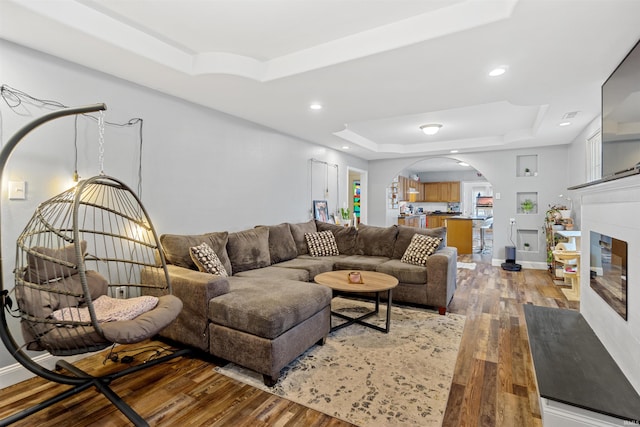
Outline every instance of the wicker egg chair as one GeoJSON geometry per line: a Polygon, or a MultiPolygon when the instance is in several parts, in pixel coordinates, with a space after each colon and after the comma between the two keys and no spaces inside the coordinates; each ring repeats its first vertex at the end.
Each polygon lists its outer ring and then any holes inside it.
{"type": "MultiPolygon", "coordinates": [[[[74,187],[40,204],[17,241],[15,269],[15,298],[26,350],[45,350],[55,356],[75,355],[103,349],[116,343],[123,344],[137,343],[152,337],[175,320],[182,308],[182,302],[172,294],[165,262],[158,237],[145,210],[137,196],[124,183],[114,178],[101,175],[80,182],[74,187]]],[[[0,282],[3,308],[1,316],[0,335],[6,347],[19,362],[32,372],[51,381],[74,386],[63,393],[0,421],[0,426],[12,423],[93,386],[105,396],[136,425],[148,425],[146,421],[119,397],[109,386],[113,380],[186,354],[189,350],[182,350],[103,376],[90,375],[64,360],[56,361],[56,370],[50,370],[35,362],[14,339],[8,327],[5,311],[11,308],[11,298],[0,282]]],[[[104,104],[56,111],[27,125],[7,143],[0,154],[0,174],[10,154],[21,138],[38,125],[62,116],[104,109],[104,104]]]]}

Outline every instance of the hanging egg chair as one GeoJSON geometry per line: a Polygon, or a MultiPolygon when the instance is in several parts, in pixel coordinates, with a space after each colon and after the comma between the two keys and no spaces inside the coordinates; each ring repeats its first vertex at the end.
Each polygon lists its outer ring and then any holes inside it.
{"type": "MultiPolygon", "coordinates": [[[[117,344],[137,343],[151,338],[176,319],[182,308],[182,302],[171,294],[170,283],[160,242],[144,207],[130,188],[116,178],[100,175],[79,182],[76,186],[40,204],[17,240],[14,287],[17,312],[26,349],[48,352],[55,356],[67,356],[96,351],[117,344]]],[[[109,383],[115,379],[173,358],[187,354],[188,350],[179,350],[163,357],[104,376],[92,376],[62,359],[57,362],[55,370],[49,370],[35,362],[14,339],[8,326],[5,311],[11,308],[11,300],[4,286],[2,272],[0,267],[0,287],[3,308],[0,321],[0,335],[6,347],[19,362],[32,372],[51,381],[75,386],[62,394],[0,421],[0,425],[9,424],[93,386],[102,393],[136,425],[147,425],[146,421],[109,388],[109,383]]],[[[28,132],[44,122],[63,116],[103,110],[104,104],[59,110],[30,123],[13,137],[0,152],[0,174],[12,150],[28,132]]]]}

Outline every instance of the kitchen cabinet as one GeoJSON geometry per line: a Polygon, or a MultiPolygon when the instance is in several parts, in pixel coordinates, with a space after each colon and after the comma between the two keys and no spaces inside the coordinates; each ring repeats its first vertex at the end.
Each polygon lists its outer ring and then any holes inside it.
{"type": "Polygon", "coordinates": [[[426,202],[440,202],[440,183],[434,182],[424,183],[425,199],[426,202]]]}
{"type": "Polygon", "coordinates": [[[426,224],[426,215],[408,215],[404,216],[398,216],[398,225],[402,225],[414,227],[419,228],[425,228],[426,224]]]}
{"type": "Polygon", "coordinates": [[[449,195],[448,202],[453,202],[458,203],[461,201],[460,194],[460,182],[458,181],[453,181],[447,183],[449,195]]]}
{"type": "Polygon", "coordinates": [[[451,182],[430,182],[424,183],[424,201],[429,202],[460,202],[460,181],[453,181],[451,182]]]}
{"type": "Polygon", "coordinates": [[[425,183],[407,178],[408,177],[398,176],[398,196],[400,201],[425,202],[460,202],[460,181],[440,182],[427,182],[425,183]],[[410,190],[417,190],[414,200],[411,200],[411,195],[410,190]]]}

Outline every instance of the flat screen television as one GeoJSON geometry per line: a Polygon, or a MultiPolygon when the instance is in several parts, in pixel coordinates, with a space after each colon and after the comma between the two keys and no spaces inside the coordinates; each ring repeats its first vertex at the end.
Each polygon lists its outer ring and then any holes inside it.
{"type": "Polygon", "coordinates": [[[640,162],[640,40],[612,73],[602,86],[602,179],[604,180],[627,176],[639,172],[640,162]]]}

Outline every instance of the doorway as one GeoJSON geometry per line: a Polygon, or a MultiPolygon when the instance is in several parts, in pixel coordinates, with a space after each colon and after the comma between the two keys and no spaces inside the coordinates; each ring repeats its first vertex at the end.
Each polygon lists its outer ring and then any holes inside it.
{"type": "Polygon", "coordinates": [[[355,220],[357,224],[367,222],[366,196],[367,178],[367,172],[356,168],[348,167],[347,182],[346,189],[345,187],[347,204],[350,214],[350,218],[355,220]]]}
{"type": "Polygon", "coordinates": [[[493,248],[493,191],[492,186],[489,182],[467,181],[463,181],[461,186],[462,188],[463,210],[462,214],[473,218],[473,253],[492,254],[493,248]]]}

